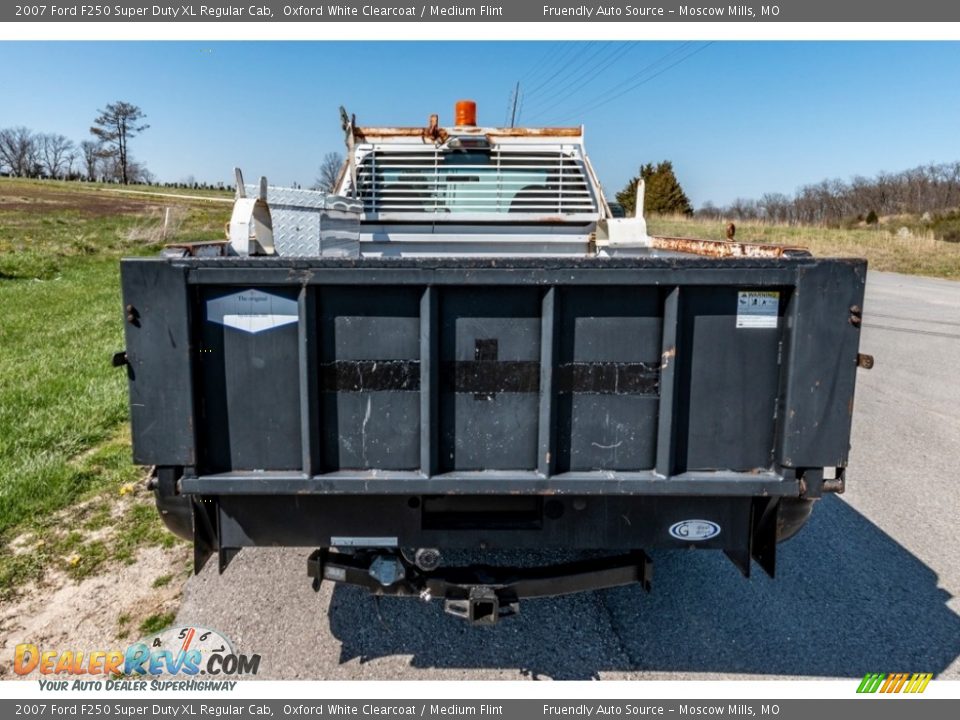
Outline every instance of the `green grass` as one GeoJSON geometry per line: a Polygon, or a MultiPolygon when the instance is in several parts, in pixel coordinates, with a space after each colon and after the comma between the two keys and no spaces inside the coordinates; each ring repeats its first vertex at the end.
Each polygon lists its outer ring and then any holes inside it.
{"type": "Polygon", "coordinates": [[[154,588],[161,588],[166,586],[173,580],[173,575],[169,574],[165,574],[158,577],[153,581],[152,586],[154,588]]]}
{"type": "MultiPolygon", "coordinates": [[[[941,240],[929,229],[914,218],[888,218],[879,227],[831,228],[769,224],[758,222],[737,222],[736,239],[742,242],[761,242],[806,247],[817,256],[850,257],[862,257],[867,259],[871,269],[954,279],[960,279],[960,243],[941,240]],[[907,228],[909,235],[901,236],[900,228],[907,228]]],[[[653,235],[724,240],[726,222],[698,220],[681,217],[654,217],[648,218],[648,232],[653,235]]]]}
{"type": "Polygon", "coordinates": [[[28,188],[63,191],[74,193],[98,194],[104,196],[117,193],[117,191],[129,191],[159,193],[175,195],[208,197],[213,199],[222,198],[232,199],[234,195],[232,191],[214,189],[169,188],[158,185],[141,185],[133,184],[126,186],[121,185],[79,181],[41,180],[18,178],[0,178],[0,182],[4,184],[13,191],[19,189],[28,188]]]}
{"type": "MultiPolygon", "coordinates": [[[[5,546],[18,533],[48,530],[55,511],[143,478],[142,471],[131,464],[126,422],[128,417],[126,375],[110,365],[111,353],[124,348],[118,259],[130,255],[156,254],[162,243],[163,206],[124,199],[116,215],[102,204],[113,202],[105,192],[74,184],[0,179],[0,588],[37,576],[43,556],[52,557],[52,551],[13,556],[5,546]],[[64,187],[76,193],[76,202],[56,203],[45,195],[52,190],[63,195],[64,187]]],[[[169,240],[200,240],[221,238],[230,205],[160,199],[174,209],[169,240]]],[[[137,544],[160,539],[158,516],[138,515],[124,519],[131,524],[119,553],[129,555],[137,544]]],[[[84,517],[70,517],[71,529],[81,534],[93,532],[111,522],[109,508],[95,505],[84,517]]],[[[89,573],[118,551],[93,545],[67,571],[77,576],[89,573]]],[[[69,542],[60,536],[55,543],[57,552],[69,552],[69,542]]]]}
{"type": "Polygon", "coordinates": [[[146,634],[156,633],[170,626],[174,621],[176,613],[170,612],[168,613],[154,614],[149,616],[140,624],[139,629],[141,633],[146,634]]]}

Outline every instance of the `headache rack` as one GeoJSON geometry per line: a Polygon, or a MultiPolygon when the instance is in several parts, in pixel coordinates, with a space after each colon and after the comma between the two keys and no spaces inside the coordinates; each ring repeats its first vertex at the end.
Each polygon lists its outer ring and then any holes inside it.
{"type": "Polygon", "coordinates": [[[469,219],[481,221],[515,221],[521,218],[505,218],[504,214],[567,215],[569,220],[597,220],[597,200],[587,178],[581,146],[567,143],[554,147],[523,144],[499,144],[467,150],[440,145],[378,143],[358,146],[356,195],[362,202],[366,220],[376,220],[401,211],[409,221],[409,213],[444,214],[448,220],[469,219]]]}

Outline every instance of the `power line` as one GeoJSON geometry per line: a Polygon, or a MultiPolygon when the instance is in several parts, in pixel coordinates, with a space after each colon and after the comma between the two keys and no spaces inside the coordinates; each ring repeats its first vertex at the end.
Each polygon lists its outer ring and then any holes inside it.
{"type": "Polygon", "coordinates": [[[583,104],[584,110],[580,113],[580,117],[610,103],[642,86],[703,51],[714,42],[710,41],[688,53],[661,69],[611,96],[610,93],[641,76],[652,68],[664,61],[668,56],[677,54],[675,50],[656,61],[625,81],[583,104]]]}
{"type": "Polygon", "coordinates": [[[618,89],[638,80],[651,71],[679,54],[682,54],[689,46],[693,45],[692,41],[685,41],[641,68],[635,73],[602,92],[595,97],[593,101],[598,101],[603,100],[612,93],[615,93],[618,89]]]}
{"type": "Polygon", "coordinates": [[[698,54],[714,43],[710,41],[699,47],[646,78],[615,95],[609,99],[598,101],[594,108],[599,107],[615,100],[623,95],[632,91],[658,77],[689,59],[698,54]]]}
{"type": "Polygon", "coordinates": [[[528,99],[535,97],[538,93],[542,92],[544,88],[549,86],[555,79],[566,71],[570,66],[579,61],[580,57],[589,50],[592,45],[596,45],[596,42],[591,42],[583,47],[574,46],[576,51],[544,81],[530,90],[527,94],[528,99]]]}
{"type": "Polygon", "coordinates": [[[563,43],[553,45],[547,52],[538,64],[539,68],[536,72],[532,72],[529,77],[525,76],[521,77],[521,81],[528,86],[535,84],[549,72],[555,68],[569,56],[576,51],[577,47],[576,43],[563,43]]]}
{"type": "Polygon", "coordinates": [[[553,63],[547,61],[551,58],[555,56],[559,53],[563,54],[566,51],[570,49],[569,47],[547,42],[548,49],[534,65],[520,78],[521,82],[531,83],[535,81],[538,75],[542,75],[544,71],[551,67],[553,63]]]}
{"type": "Polygon", "coordinates": [[[562,104],[569,98],[575,95],[591,83],[615,62],[619,60],[637,46],[633,43],[624,43],[619,47],[614,47],[611,53],[606,58],[602,58],[592,65],[584,68],[584,70],[572,77],[570,83],[565,91],[560,92],[553,103],[536,113],[531,120],[544,115],[562,104]]]}

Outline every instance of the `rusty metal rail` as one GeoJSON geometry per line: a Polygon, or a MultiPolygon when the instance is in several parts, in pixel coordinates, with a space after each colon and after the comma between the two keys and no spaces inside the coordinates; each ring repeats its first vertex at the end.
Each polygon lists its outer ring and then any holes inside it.
{"type": "Polygon", "coordinates": [[[652,247],[657,249],[717,258],[762,258],[805,257],[812,256],[807,248],[774,244],[746,243],[735,241],[726,241],[654,236],[652,240],[652,247]]]}

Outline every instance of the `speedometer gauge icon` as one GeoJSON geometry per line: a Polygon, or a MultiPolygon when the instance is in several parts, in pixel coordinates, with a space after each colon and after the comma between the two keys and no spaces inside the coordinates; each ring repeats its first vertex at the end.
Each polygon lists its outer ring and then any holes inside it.
{"type": "MultiPolygon", "coordinates": [[[[172,657],[182,657],[192,652],[199,652],[202,659],[198,664],[201,668],[206,667],[206,660],[212,655],[217,654],[222,656],[233,655],[234,651],[232,644],[228,638],[218,631],[200,626],[188,625],[173,625],[154,635],[144,638],[141,642],[147,646],[151,652],[166,651],[170,653],[172,657]]],[[[200,670],[200,674],[205,674],[205,670],[200,670]]]]}

